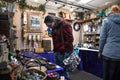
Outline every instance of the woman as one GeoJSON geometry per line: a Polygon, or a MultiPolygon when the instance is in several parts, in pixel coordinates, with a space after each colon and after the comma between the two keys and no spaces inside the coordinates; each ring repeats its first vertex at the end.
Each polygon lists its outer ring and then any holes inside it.
{"type": "Polygon", "coordinates": [[[104,75],[103,76],[103,80],[120,80],[120,74],[119,76],[120,72],[120,9],[118,5],[113,5],[111,8],[111,12],[109,16],[103,20],[102,27],[100,35],[100,53],[102,53],[103,59],[103,64],[104,72],[103,70],[104,75]]]}

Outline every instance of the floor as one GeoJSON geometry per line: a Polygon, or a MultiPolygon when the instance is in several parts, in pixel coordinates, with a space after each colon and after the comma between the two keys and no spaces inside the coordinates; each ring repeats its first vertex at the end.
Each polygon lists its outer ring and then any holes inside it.
{"type": "Polygon", "coordinates": [[[71,80],[102,80],[102,79],[94,75],[84,71],[75,70],[74,72],[70,72],[70,74],[71,80]]]}

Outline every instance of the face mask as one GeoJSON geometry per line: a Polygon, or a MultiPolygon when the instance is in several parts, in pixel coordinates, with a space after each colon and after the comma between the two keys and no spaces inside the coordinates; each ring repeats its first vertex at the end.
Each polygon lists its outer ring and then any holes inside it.
{"type": "Polygon", "coordinates": [[[55,22],[52,22],[52,28],[55,24],[55,22]]]}
{"type": "Polygon", "coordinates": [[[56,24],[54,22],[50,23],[46,23],[47,27],[53,28],[52,27],[56,24]]]}

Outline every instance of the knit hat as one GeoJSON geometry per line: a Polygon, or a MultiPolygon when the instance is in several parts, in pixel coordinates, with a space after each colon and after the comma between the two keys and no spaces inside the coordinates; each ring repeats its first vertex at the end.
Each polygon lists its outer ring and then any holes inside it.
{"type": "Polygon", "coordinates": [[[47,15],[44,20],[44,23],[49,22],[54,22],[55,21],[55,17],[51,15],[47,15]]]}

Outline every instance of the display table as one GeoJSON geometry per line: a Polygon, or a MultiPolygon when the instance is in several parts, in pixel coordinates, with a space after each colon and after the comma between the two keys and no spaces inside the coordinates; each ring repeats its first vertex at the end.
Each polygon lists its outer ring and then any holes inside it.
{"type": "Polygon", "coordinates": [[[46,52],[38,53],[31,51],[30,52],[26,51],[27,52],[22,52],[23,55],[30,58],[38,58],[43,57],[47,59],[51,62],[54,63],[55,62],[54,59],[55,55],[54,57],[54,52],[46,52]]]}
{"type": "MultiPolygon", "coordinates": [[[[78,67],[79,70],[83,70],[87,72],[91,73],[97,76],[102,78],[103,74],[103,62],[101,58],[98,58],[98,50],[90,49],[83,48],[79,48],[79,55],[81,59],[81,61],[78,67]]],[[[32,52],[33,54],[34,55],[31,55],[33,57],[45,57],[46,58],[53,63],[54,63],[54,58],[55,56],[53,52],[48,52],[40,53],[36,53],[32,52]]],[[[46,72],[53,72],[58,71],[59,72],[63,70],[63,68],[61,67],[59,67],[53,70],[49,70],[46,72]]],[[[25,52],[23,53],[27,56],[27,54],[32,54],[31,53],[31,52],[28,53],[29,52],[25,52]]],[[[30,55],[29,56],[27,57],[30,57],[30,55]]]]}
{"type": "MultiPolygon", "coordinates": [[[[47,59],[52,63],[54,63],[54,52],[47,52],[41,53],[37,53],[30,51],[32,52],[23,52],[22,55],[23,55],[30,58],[39,58],[43,57],[47,59]]],[[[51,70],[47,70],[47,73],[54,72],[59,72],[61,76],[62,75],[63,75],[62,71],[63,73],[63,68],[61,66],[57,65],[56,64],[56,68],[51,70]]]]}
{"type": "Polygon", "coordinates": [[[49,60],[50,62],[55,63],[54,57],[55,58],[54,52],[45,52],[41,53],[34,53],[38,55],[38,57],[42,57],[41,56],[49,60]]]}
{"type": "Polygon", "coordinates": [[[91,73],[97,76],[102,78],[103,74],[103,62],[101,58],[98,58],[98,50],[88,49],[83,48],[79,48],[79,55],[81,59],[81,64],[79,65],[79,69],[82,70],[86,71],[87,72],[91,73]]]}

